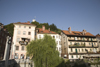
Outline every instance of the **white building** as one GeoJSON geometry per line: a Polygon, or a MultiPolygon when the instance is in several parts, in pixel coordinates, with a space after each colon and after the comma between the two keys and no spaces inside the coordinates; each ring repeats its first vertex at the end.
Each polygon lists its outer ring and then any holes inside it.
{"type": "Polygon", "coordinates": [[[50,31],[50,27],[47,31],[45,28],[45,26],[42,26],[42,28],[37,28],[36,32],[38,33],[36,33],[37,39],[39,39],[43,38],[45,34],[52,36],[55,40],[57,44],[56,50],[57,49],[58,50],[60,55],[58,56],[61,56],[61,36],[58,34],[52,31],[50,31]]]}
{"type": "Polygon", "coordinates": [[[35,39],[35,28],[37,27],[29,22],[26,23],[14,23],[14,27],[13,40],[13,44],[12,48],[13,46],[12,52],[12,56],[11,57],[16,59],[25,58],[26,58],[26,46],[28,43],[29,42],[35,39]]]}

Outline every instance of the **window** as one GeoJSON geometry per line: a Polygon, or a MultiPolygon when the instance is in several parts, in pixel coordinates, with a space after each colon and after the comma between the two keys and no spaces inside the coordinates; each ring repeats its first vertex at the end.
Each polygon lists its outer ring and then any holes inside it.
{"type": "Polygon", "coordinates": [[[55,37],[58,38],[58,36],[55,37]]]}
{"type": "Polygon", "coordinates": [[[16,46],[16,50],[19,50],[19,46],[16,46]]]}
{"type": "Polygon", "coordinates": [[[17,38],[17,42],[21,41],[20,40],[20,38],[17,38]]]}
{"type": "Polygon", "coordinates": [[[100,44],[100,41],[99,42],[100,44]]]}
{"type": "Polygon", "coordinates": [[[83,39],[84,40],[85,40],[84,36],[83,39]]]}
{"type": "Polygon", "coordinates": [[[75,40],[77,40],[77,37],[75,37],[75,40]]]}
{"type": "Polygon", "coordinates": [[[92,49],[89,50],[92,51],[92,49]]]}
{"type": "Polygon", "coordinates": [[[41,39],[41,35],[39,35],[39,39],[41,39]]]}
{"type": "Polygon", "coordinates": [[[72,45],[72,42],[70,42],[70,45],[72,45]]]}
{"type": "Polygon", "coordinates": [[[80,53],[80,48],[79,51],[80,53]]]}
{"type": "Polygon", "coordinates": [[[70,57],[73,58],[73,55],[70,57]]]}
{"type": "Polygon", "coordinates": [[[71,52],[73,52],[73,49],[71,47],[71,52]]]}
{"type": "Polygon", "coordinates": [[[20,28],[21,28],[20,24],[19,27],[20,28]]]}
{"type": "Polygon", "coordinates": [[[96,45],[96,43],[93,44],[96,45]]]}
{"type": "Polygon", "coordinates": [[[26,33],[26,31],[23,31],[23,35],[27,34],[26,33]]]}
{"type": "Polygon", "coordinates": [[[88,44],[91,45],[91,43],[88,44]]]}
{"type": "Polygon", "coordinates": [[[24,50],[24,46],[22,46],[22,50],[24,50]]]}
{"type": "Polygon", "coordinates": [[[92,44],[93,46],[93,41],[92,44]]]}
{"type": "Polygon", "coordinates": [[[26,28],[26,26],[23,27],[26,28]]]}
{"type": "Polygon", "coordinates": [[[55,38],[55,36],[52,37],[55,38]]]}
{"type": "Polygon", "coordinates": [[[22,33],[20,32],[22,31],[18,31],[18,34],[22,33]]]}
{"type": "Polygon", "coordinates": [[[28,32],[28,35],[31,35],[31,32],[28,32]]]}
{"type": "Polygon", "coordinates": [[[85,46],[85,41],[84,44],[85,46]]]}
{"type": "Polygon", "coordinates": [[[15,53],[15,59],[18,59],[18,53],[15,53]]]}
{"type": "Polygon", "coordinates": [[[92,42],[92,37],[91,40],[92,42]]]}
{"type": "Polygon", "coordinates": [[[83,52],[83,49],[82,50],[83,52]]]}
{"type": "Polygon", "coordinates": [[[31,29],[31,27],[28,28],[31,29]]]}
{"type": "Polygon", "coordinates": [[[76,58],[78,58],[78,55],[76,55],[76,58]]]}

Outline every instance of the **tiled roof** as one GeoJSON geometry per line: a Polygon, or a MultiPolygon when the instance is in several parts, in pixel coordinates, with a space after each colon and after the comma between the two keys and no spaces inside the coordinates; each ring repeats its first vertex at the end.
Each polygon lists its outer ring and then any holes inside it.
{"type": "Polygon", "coordinates": [[[71,33],[68,32],[70,31],[64,30],[61,31],[67,35],[75,35],[86,36],[95,36],[91,34],[92,33],[86,32],[85,35],[81,34],[83,33],[79,31],[71,31],[71,33]]]}
{"type": "Polygon", "coordinates": [[[45,29],[44,32],[42,28],[36,28],[38,29],[38,33],[49,34],[58,34],[56,32],[50,31],[45,29]]]}
{"type": "Polygon", "coordinates": [[[98,35],[97,33],[96,37],[100,37],[99,33],[98,35]]]}
{"type": "MultiPolygon", "coordinates": [[[[18,22],[18,23],[14,23],[14,24],[25,24],[25,25],[34,25],[34,24],[32,24],[30,22],[24,22],[24,23],[18,22]]],[[[35,25],[36,26],[36,25],[35,25]]]]}

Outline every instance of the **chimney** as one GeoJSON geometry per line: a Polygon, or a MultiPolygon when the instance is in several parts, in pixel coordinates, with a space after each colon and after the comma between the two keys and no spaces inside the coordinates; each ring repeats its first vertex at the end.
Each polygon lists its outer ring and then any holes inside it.
{"type": "Polygon", "coordinates": [[[50,31],[50,27],[48,30],[50,31]]]}
{"type": "Polygon", "coordinates": [[[27,21],[28,24],[30,24],[30,21],[27,21]]]}
{"type": "Polygon", "coordinates": [[[43,24],[42,28],[43,32],[45,30],[45,26],[43,24]]]}
{"type": "Polygon", "coordinates": [[[69,33],[71,33],[71,27],[68,28],[69,33]]]}
{"type": "Polygon", "coordinates": [[[86,34],[86,30],[84,29],[82,32],[83,36],[84,35],[86,34]]]}

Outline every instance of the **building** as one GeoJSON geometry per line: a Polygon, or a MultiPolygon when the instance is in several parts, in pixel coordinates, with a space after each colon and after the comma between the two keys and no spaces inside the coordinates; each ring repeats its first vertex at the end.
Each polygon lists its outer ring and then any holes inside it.
{"type": "Polygon", "coordinates": [[[61,56],[61,36],[55,32],[51,31],[50,32],[50,27],[48,30],[44,28],[46,27],[44,26],[41,27],[43,28],[37,28],[36,31],[36,38],[39,39],[43,38],[45,34],[49,35],[53,38],[54,38],[57,44],[56,50],[57,49],[58,50],[60,55],[58,56],[61,56]]]}
{"type": "Polygon", "coordinates": [[[100,35],[98,34],[96,35],[97,41],[98,46],[99,44],[99,53],[100,51],[100,35]]]}
{"type": "Polygon", "coordinates": [[[29,22],[23,23],[18,22],[20,23],[14,23],[14,27],[13,40],[13,45],[12,54],[12,58],[19,59],[21,59],[24,58],[22,59],[27,58],[26,53],[26,46],[30,41],[35,40],[35,28],[37,27],[29,22]]]}
{"type": "Polygon", "coordinates": [[[99,56],[100,57],[99,49],[98,46],[96,38],[97,37],[93,35],[85,30],[81,31],[83,32],[77,31],[71,31],[71,27],[69,27],[68,30],[62,30],[61,35],[61,39],[62,43],[61,41],[62,46],[61,44],[62,50],[61,56],[69,59],[82,59],[86,57],[98,57],[99,56]]]}
{"type": "MultiPolygon", "coordinates": [[[[5,29],[2,23],[0,23],[0,60],[3,60],[5,51],[6,44],[7,36],[10,36],[9,32],[5,29]]],[[[10,44],[10,46],[11,46],[11,45],[10,44]]],[[[9,55],[10,57],[10,54],[9,55]]]]}

